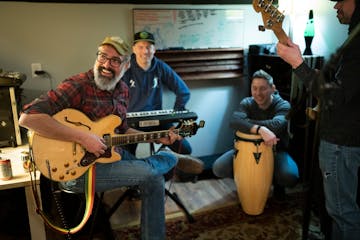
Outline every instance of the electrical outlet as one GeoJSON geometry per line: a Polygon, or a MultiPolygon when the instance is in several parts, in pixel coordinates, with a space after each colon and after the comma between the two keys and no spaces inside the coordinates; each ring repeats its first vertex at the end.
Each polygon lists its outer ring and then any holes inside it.
{"type": "Polygon", "coordinates": [[[34,72],[37,71],[41,71],[42,69],[42,67],[40,63],[32,63],[31,65],[32,77],[37,77],[38,75],[34,72]]]}

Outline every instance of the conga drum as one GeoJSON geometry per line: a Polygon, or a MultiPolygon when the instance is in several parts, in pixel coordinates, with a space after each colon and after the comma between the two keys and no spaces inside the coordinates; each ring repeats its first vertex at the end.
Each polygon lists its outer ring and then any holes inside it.
{"type": "Polygon", "coordinates": [[[247,134],[237,131],[236,134],[236,139],[234,146],[238,153],[234,157],[233,165],[234,173],[234,178],[237,189],[238,196],[243,210],[246,213],[250,215],[258,215],[262,213],[264,209],[271,188],[274,168],[274,156],[272,148],[264,145],[264,143],[260,135],[247,134]]]}

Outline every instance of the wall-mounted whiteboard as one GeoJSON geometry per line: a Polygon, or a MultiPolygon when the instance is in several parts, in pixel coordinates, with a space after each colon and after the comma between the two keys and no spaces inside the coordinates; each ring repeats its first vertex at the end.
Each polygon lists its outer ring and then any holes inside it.
{"type": "Polygon", "coordinates": [[[243,10],[237,9],[152,9],[133,9],[133,13],[134,33],[144,30],[148,31],[154,34],[157,49],[163,49],[180,48],[187,49],[210,48],[218,48],[243,47],[244,37],[244,14],[243,10]]]}

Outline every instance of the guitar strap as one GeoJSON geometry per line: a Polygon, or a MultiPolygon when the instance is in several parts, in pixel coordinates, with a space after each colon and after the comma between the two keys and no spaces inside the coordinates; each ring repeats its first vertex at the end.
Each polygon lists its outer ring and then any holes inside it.
{"type": "MultiPolygon", "coordinates": [[[[60,227],[53,223],[52,221],[41,208],[40,198],[37,187],[36,180],[35,182],[37,172],[33,167],[34,171],[30,171],[31,185],[35,203],[36,203],[36,212],[41,216],[44,221],[44,223],[52,229],[62,234],[72,234],[76,233],[82,229],[88,220],[92,212],[93,207],[94,203],[95,189],[95,164],[91,165],[86,173],[85,182],[85,195],[86,203],[83,217],[81,221],[77,226],[70,228],[66,228],[60,227]]],[[[30,146],[30,153],[31,159],[33,166],[35,165],[33,153],[30,146]]]]}

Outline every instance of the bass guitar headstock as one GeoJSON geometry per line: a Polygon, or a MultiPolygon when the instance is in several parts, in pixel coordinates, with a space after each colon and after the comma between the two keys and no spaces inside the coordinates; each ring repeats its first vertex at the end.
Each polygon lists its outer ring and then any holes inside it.
{"type": "MultiPolygon", "coordinates": [[[[288,38],[282,28],[282,24],[285,17],[276,7],[272,5],[273,1],[274,0],[253,0],[253,8],[254,8],[256,12],[260,12],[262,15],[263,22],[264,26],[262,26],[266,29],[269,29],[273,31],[277,37],[280,42],[285,43],[287,43],[286,42],[288,38]]],[[[259,30],[263,30],[265,29],[261,29],[259,30]]]]}

